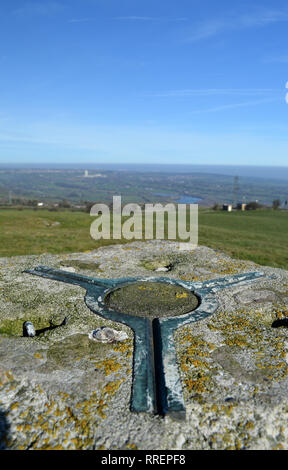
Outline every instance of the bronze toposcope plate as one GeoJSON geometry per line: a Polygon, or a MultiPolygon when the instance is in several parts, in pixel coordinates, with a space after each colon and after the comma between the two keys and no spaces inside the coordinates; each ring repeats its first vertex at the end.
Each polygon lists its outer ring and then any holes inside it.
{"type": "Polygon", "coordinates": [[[86,290],[85,301],[89,309],[95,313],[107,319],[128,325],[134,331],[133,377],[131,399],[131,412],[150,412],[164,416],[169,413],[176,419],[185,419],[185,409],[181,382],[178,369],[173,334],[175,330],[181,326],[202,320],[212,315],[219,306],[215,294],[218,290],[240,284],[247,284],[265,275],[259,272],[246,273],[202,282],[191,282],[166,278],[133,278],[105,279],[93,278],[43,266],[24,272],[80,286],[86,290]]]}
{"type": "Polygon", "coordinates": [[[114,290],[105,297],[105,303],[110,308],[121,312],[125,314],[148,318],[173,317],[187,313],[196,309],[199,304],[199,300],[197,296],[185,288],[178,285],[159,282],[151,282],[136,282],[114,290]]]}

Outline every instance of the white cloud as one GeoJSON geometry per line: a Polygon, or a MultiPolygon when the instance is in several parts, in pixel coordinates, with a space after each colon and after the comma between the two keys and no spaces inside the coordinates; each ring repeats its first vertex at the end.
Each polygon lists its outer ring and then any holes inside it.
{"type": "Polygon", "coordinates": [[[173,21],[177,22],[180,21],[187,21],[188,19],[184,17],[177,17],[173,18],[165,17],[161,17],[141,16],[135,16],[132,15],[128,16],[123,16],[115,17],[112,19],[117,20],[136,21],[173,21]]]}
{"type": "MultiPolygon", "coordinates": [[[[187,18],[182,17],[176,18],[161,17],[143,16],[135,16],[132,15],[128,16],[123,16],[113,17],[112,20],[120,21],[137,22],[137,21],[142,22],[176,22],[187,21],[187,18]]],[[[68,20],[69,23],[80,23],[94,21],[97,19],[95,18],[73,18],[68,20]]]]}
{"type": "Polygon", "coordinates": [[[35,2],[29,2],[25,3],[22,7],[17,9],[12,12],[15,15],[20,17],[35,16],[46,16],[57,13],[63,10],[65,7],[64,5],[58,2],[51,1],[45,1],[45,3],[35,2]]]}
{"type": "Polygon", "coordinates": [[[245,101],[247,102],[237,103],[233,103],[225,105],[216,106],[214,107],[193,112],[195,113],[211,113],[215,112],[228,110],[233,109],[242,108],[260,105],[262,104],[274,102],[279,101],[279,99],[261,99],[263,100],[245,101]]]}
{"type": "Polygon", "coordinates": [[[223,88],[225,89],[215,88],[216,89],[210,88],[212,89],[190,89],[170,90],[161,92],[157,92],[148,96],[161,97],[172,97],[179,98],[183,97],[185,98],[189,97],[202,96],[219,96],[223,95],[228,96],[251,96],[270,95],[279,91],[277,89],[263,88],[257,88],[253,89],[243,88],[244,89],[238,88],[223,88]]]}
{"type": "Polygon", "coordinates": [[[114,17],[113,19],[119,20],[123,20],[138,21],[136,20],[145,21],[150,21],[155,19],[156,18],[145,16],[122,16],[118,17],[114,17]]]}
{"type": "Polygon", "coordinates": [[[233,14],[227,15],[220,19],[213,19],[205,21],[199,24],[192,30],[194,31],[186,36],[186,41],[191,42],[195,42],[212,37],[223,33],[257,27],[262,27],[280,22],[288,22],[288,10],[279,10],[259,9],[243,15],[233,14]]]}
{"type": "Polygon", "coordinates": [[[73,18],[68,20],[68,23],[83,23],[92,21],[96,20],[93,18],[73,18]]]}

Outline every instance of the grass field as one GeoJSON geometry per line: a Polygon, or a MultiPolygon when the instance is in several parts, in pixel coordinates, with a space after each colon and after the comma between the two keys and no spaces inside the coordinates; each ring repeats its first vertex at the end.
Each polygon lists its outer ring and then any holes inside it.
{"type": "Polygon", "coordinates": [[[250,260],[260,264],[288,269],[288,246],[287,242],[288,226],[288,211],[258,210],[260,211],[234,212],[230,213],[224,212],[216,212],[212,211],[199,213],[199,244],[222,250],[235,258],[250,260]]]}
{"type": "MultiPolygon", "coordinates": [[[[288,222],[288,212],[281,211],[265,210],[227,213],[222,211],[200,210],[199,215],[199,244],[222,250],[235,258],[251,260],[261,264],[288,269],[288,249],[287,244],[288,222]]],[[[45,210],[11,210],[0,210],[0,257],[9,256],[48,253],[81,252],[91,250],[103,245],[122,242],[115,240],[109,241],[105,240],[95,241],[90,236],[90,225],[93,219],[88,213],[67,211],[52,212],[45,210]]]]}

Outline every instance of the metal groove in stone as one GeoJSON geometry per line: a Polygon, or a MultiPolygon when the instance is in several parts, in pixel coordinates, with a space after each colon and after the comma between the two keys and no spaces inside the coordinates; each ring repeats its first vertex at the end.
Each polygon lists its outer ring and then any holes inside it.
{"type": "Polygon", "coordinates": [[[265,276],[260,272],[251,272],[203,282],[191,282],[160,277],[105,279],[93,278],[44,266],[40,266],[32,270],[28,270],[24,272],[46,278],[80,286],[86,290],[85,303],[91,311],[107,319],[125,324],[133,330],[134,334],[133,377],[131,403],[131,411],[138,412],[150,412],[164,416],[169,414],[176,419],[185,419],[185,409],[181,381],[178,369],[173,333],[179,327],[208,318],[216,311],[219,305],[215,295],[218,290],[240,284],[246,284],[265,276]],[[135,308],[139,310],[140,315],[136,315],[126,298],[125,289],[139,289],[146,293],[141,297],[135,308]],[[157,298],[154,304],[155,290],[160,284],[164,290],[160,302],[161,306],[160,311],[157,298]],[[170,305],[174,298],[185,300],[174,307],[170,305]],[[145,314],[145,295],[148,306],[145,314]],[[117,311],[117,301],[122,310],[117,311]],[[150,300],[145,287],[151,293],[150,300]],[[166,316],[165,308],[169,309],[166,316]],[[156,313],[152,314],[154,306],[156,313]],[[169,295],[172,300],[168,303],[169,295]]]}

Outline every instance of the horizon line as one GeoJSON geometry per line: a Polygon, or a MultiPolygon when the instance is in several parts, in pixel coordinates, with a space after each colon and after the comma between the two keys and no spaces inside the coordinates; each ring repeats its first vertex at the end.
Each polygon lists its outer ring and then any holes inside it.
{"type": "Polygon", "coordinates": [[[26,167],[30,165],[34,167],[37,166],[46,166],[50,165],[59,167],[60,166],[67,166],[71,167],[75,166],[80,167],[85,169],[91,165],[95,166],[100,165],[117,165],[148,166],[205,166],[226,167],[233,167],[270,168],[287,168],[288,170],[288,165],[280,165],[264,164],[260,165],[253,164],[215,163],[155,163],[139,162],[135,163],[127,162],[105,162],[101,162],[67,163],[46,162],[42,163],[30,162],[0,163],[0,168],[4,167],[8,168],[11,167],[16,166],[20,167],[22,165],[26,167]]]}

